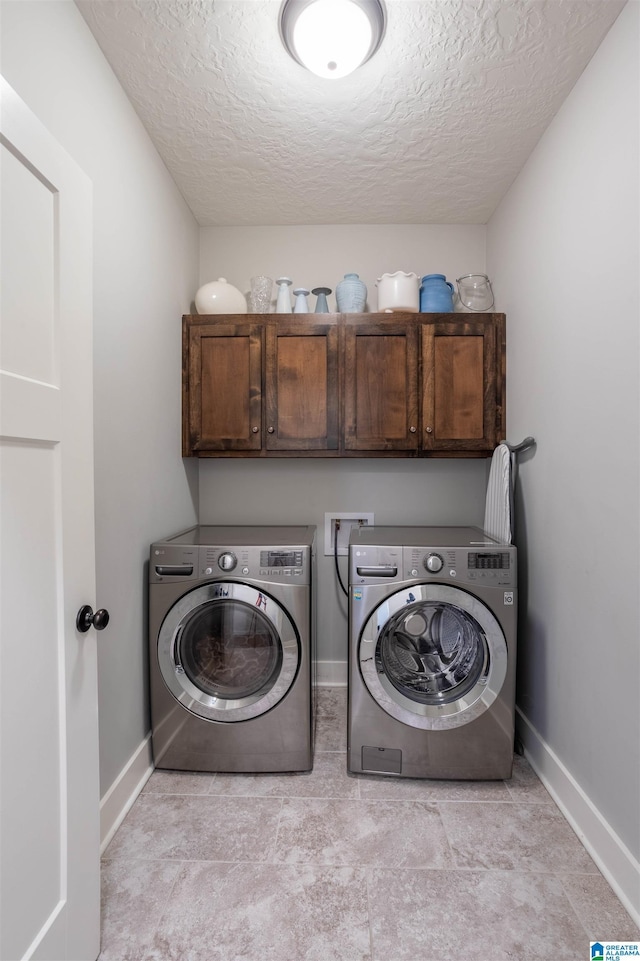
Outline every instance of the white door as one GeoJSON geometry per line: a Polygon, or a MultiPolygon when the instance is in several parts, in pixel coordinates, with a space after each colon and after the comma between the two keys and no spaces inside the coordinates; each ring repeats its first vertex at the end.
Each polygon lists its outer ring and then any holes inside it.
{"type": "Polygon", "coordinates": [[[80,606],[95,602],[92,427],[92,267],[91,184],[84,174],[0,76],[0,587],[0,956],[1,960],[90,961],[99,953],[99,813],[96,632],[78,633],[75,621],[80,606]]]}

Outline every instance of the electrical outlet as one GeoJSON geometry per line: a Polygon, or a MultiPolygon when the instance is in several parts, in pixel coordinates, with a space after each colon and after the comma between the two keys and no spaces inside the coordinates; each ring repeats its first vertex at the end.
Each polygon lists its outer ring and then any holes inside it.
{"type": "Polygon", "coordinates": [[[351,529],[354,527],[374,525],[374,514],[365,512],[360,513],[352,512],[325,512],[325,527],[324,554],[328,556],[334,554],[334,544],[336,521],[339,521],[337,552],[339,556],[348,554],[348,546],[351,529]]]}

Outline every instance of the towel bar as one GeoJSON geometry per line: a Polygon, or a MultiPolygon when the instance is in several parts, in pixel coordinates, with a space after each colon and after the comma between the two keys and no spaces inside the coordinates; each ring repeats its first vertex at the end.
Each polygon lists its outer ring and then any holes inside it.
{"type": "Polygon", "coordinates": [[[511,453],[519,453],[537,445],[533,436],[527,436],[523,441],[516,445],[512,445],[506,441],[501,441],[507,446],[511,453]]]}

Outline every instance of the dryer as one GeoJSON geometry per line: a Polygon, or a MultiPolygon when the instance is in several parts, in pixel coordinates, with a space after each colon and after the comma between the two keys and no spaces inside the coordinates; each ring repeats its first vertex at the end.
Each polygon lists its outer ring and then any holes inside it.
{"type": "Polygon", "coordinates": [[[349,551],[349,629],[348,770],[354,774],[370,773],[418,778],[463,779],[502,779],[511,777],[514,742],[517,617],[517,548],[500,544],[475,527],[361,527],[351,533],[349,551]]]}
{"type": "Polygon", "coordinates": [[[156,768],[211,772],[282,772],[311,770],[313,761],[312,669],[314,642],[313,595],[316,527],[230,527],[198,526],[151,545],[149,572],[149,644],[152,741],[156,768]]]}

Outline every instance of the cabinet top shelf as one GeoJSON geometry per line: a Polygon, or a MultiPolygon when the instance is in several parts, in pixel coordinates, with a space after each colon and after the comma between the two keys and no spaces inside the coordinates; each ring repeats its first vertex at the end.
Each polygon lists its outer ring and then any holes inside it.
{"type": "Polygon", "coordinates": [[[186,314],[182,317],[191,323],[204,322],[219,322],[231,320],[235,323],[250,319],[251,323],[288,320],[298,322],[327,322],[342,319],[347,322],[375,321],[373,322],[388,321],[419,322],[425,319],[456,322],[471,321],[493,322],[497,318],[504,318],[505,314],[498,312],[471,312],[425,313],[405,311],[396,311],[392,312],[332,313],[272,313],[202,314],[186,314]]]}

